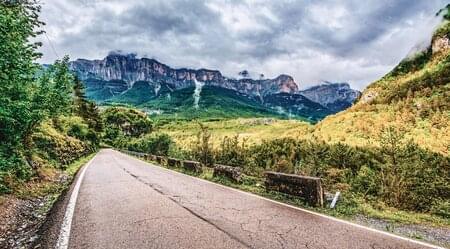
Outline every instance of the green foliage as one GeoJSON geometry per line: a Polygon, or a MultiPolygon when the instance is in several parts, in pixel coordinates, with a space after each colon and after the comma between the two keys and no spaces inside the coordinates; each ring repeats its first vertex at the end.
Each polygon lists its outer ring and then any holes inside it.
{"type": "Polygon", "coordinates": [[[450,200],[436,200],[431,209],[431,213],[442,217],[448,219],[450,219],[450,200]]]}
{"type": "Polygon", "coordinates": [[[152,134],[145,136],[141,138],[128,143],[127,148],[128,150],[141,152],[156,155],[163,155],[168,156],[170,148],[174,145],[173,141],[172,141],[171,137],[166,134],[162,133],[152,133],[152,134]]]}
{"type": "Polygon", "coordinates": [[[237,136],[231,137],[224,137],[221,143],[220,148],[216,153],[215,160],[217,163],[224,164],[232,166],[241,167],[245,166],[247,163],[247,157],[248,159],[247,151],[248,151],[245,139],[240,142],[238,134],[237,136]]]}
{"type": "Polygon", "coordinates": [[[137,110],[119,107],[112,107],[105,110],[102,114],[102,118],[104,123],[106,124],[105,129],[105,134],[104,136],[105,142],[115,145],[123,144],[123,140],[127,137],[132,137],[136,138],[147,133],[151,132],[152,128],[152,121],[148,118],[146,114],[137,110]]]}
{"type": "MultiPolygon", "coordinates": [[[[89,148],[87,143],[83,143],[81,140],[58,131],[54,127],[53,121],[50,120],[38,127],[37,131],[33,133],[32,140],[34,151],[39,157],[62,167],[67,165],[84,155],[96,149],[94,148],[89,148]]],[[[68,127],[70,134],[75,129],[72,127],[83,126],[83,123],[77,123],[68,127]]],[[[84,128],[80,128],[88,130],[84,123],[84,128]]]]}
{"type": "Polygon", "coordinates": [[[293,173],[294,171],[295,162],[299,159],[298,156],[299,156],[296,150],[298,144],[297,140],[290,138],[283,138],[269,141],[265,141],[258,145],[251,146],[249,149],[250,150],[247,154],[251,155],[251,160],[245,171],[248,172],[254,171],[260,173],[264,170],[274,170],[283,172],[288,173],[293,173]]]}
{"type": "Polygon", "coordinates": [[[443,19],[447,21],[447,22],[443,22],[439,28],[434,32],[433,37],[433,38],[438,37],[448,36],[450,33],[450,25],[448,22],[449,20],[450,22],[450,14],[449,12],[450,8],[450,4],[449,4],[444,8],[442,9],[436,14],[437,16],[442,14],[442,12],[444,12],[443,19]]]}
{"type": "Polygon", "coordinates": [[[198,124],[200,128],[200,132],[197,134],[197,138],[195,142],[193,143],[192,148],[192,157],[200,162],[204,165],[208,166],[212,166],[214,163],[214,154],[211,139],[211,134],[208,129],[208,127],[199,122],[198,124]]]}
{"type": "Polygon", "coordinates": [[[90,141],[94,146],[98,147],[100,143],[100,134],[103,130],[103,122],[99,111],[97,106],[94,102],[87,100],[85,94],[85,90],[84,86],[80,80],[76,77],[75,77],[73,90],[74,94],[73,105],[73,113],[83,118],[85,124],[74,124],[72,128],[69,133],[78,138],[85,141],[90,141]]]}
{"type": "MultiPolygon", "coordinates": [[[[55,130],[54,127],[60,126],[60,116],[71,116],[72,103],[73,77],[68,68],[68,57],[58,60],[52,65],[44,69],[34,62],[42,55],[36,49],[42,44],[30,42],[33,38],[42,33],[39,28],[44,24],[38,20],[40,6],[38,1],[30,0],[20,1],[1,1],[0,7],[0,134],[0,192],[11,191],[11,186],[18,182],[27,180],[37,172],[38,168],[49,162],[67,164],[93,148],[92,144],[98,144],[98,136],[86,128],[86,123],[75,123],[63,132],[55,130]],[[42,159],[49,160],[45,163],[42,159]],[[74,136],[69,136],[67,132],[74,136]]],[[[95,109],[93,105],[89,106],[95,109]]]]}
{"type": "Polygon", "coordinates": [[[435,203],[440,200],[450,201],[450,158],[421,148],[405,138],[403,133],[391,127],[387,127],[380,136],[380,147],[353,147],[342,143],[328,144],[314,138],[310,140],[300,140],[285,138],[267,141],[248,147],[244,143],[240,145],[237,137],[231,138],[226,137],[218,149],[212,149],[209,143],[211,136],[204,126],[196,142],[192,148],[192,154],[194,159],[211,164],[212,160],[222,164],[242,167],[246,174],[261,177],[263,172],[267,170],[321,177],[327,192],[341,191],[348,196],[356,196],[367,201],[404,210],[427,212],[429,211],[446,210],[443,202],[435,203]]]}
{"type": "Polygon", "coordinates": [[[403,60],[388,74],[384,77],[395,77],[400,75],[404,75],[424,68],[426,64],[431,58],[432,52],[431,48],[427,49],[427,50],[419,52],[416,54],[411,58],[406,58],[403,60]]]}
{"type": "Polygon", "coordinates": [[[33,88],[36,83],[35,74],[38,66],[32,62],[39,57],[39,53],[34,50],[40,45],[28,43],[28,38],[36,36],[35,30],[42,24],[36,16],[40,9],[38,5],[31,3],[1,3],[0,5],[0,48],[0,103],[3,103],[0,107],[0,139],[2,142],[1,154],[11,154],[12,150],[18,146],[25,135],[28,131],[28,127],[33,117],[40,113],[32,110],[33,102],[33,96],[32,92],[33,88]]]}

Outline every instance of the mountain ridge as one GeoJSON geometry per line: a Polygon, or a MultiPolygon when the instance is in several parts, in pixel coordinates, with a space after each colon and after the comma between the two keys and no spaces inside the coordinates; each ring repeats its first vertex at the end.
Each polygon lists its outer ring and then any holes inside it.
{"type": "Polygon", "coordinates": [[[157,82],[163,80],[167,83],[172,85],[177,89],[193,86],[195,85],[194,80],[201,81],[211,85],[227,88],[254,96],[263,96],[282,92],[293,93],[298,91],[298,85],[291,76],[282,74],[272,79],[261,79],[257,80],[248,78],[234,79],[223,76],[219,70],[203,69],[193,69],[183,68],[175,69],[154,59],[144,58],[138,58],[133,54],[126,55],[114,53],[111,53],[102,60],[92,60],[80,59],[70,62],[69,67],[83,80],[92,78],[106,80],[124,80],[130,89],[136,81],[148,81],[157,82]]]}
{"type": "MultiPolygon", "coordinates": [[[[325,106],[317,93],[313,99],[307,97],[308,90],[299,91],[299,86],[290,75],[282,74],[272,79],[254,79],[246,77],[236,79],[223,76],[220,70],[179,68],[175,69],[154,59],[144,58],[137,58],[135,54],[122,54],[113,52],[101,60],[94,60],[78,59],[69,63],[69,67],[85,83],[88,97],[100,103],[121,103],[149,107],[151,103],[159,107],[159,100],[166,108],[166,112],[170,113],[174,111],[168,109],[171,105],[167,103],[169,94],[189,88],[193,88],[192,94],[197,91],[198,96],[191,99],[193,104],[198,103],[198,98],[202,99],[201,87],[211,87],[208,93],[217,95],[215,97],[228,99],[231,92],[221,93],[220,89],[232,90],[237,100],[241,94],[247,98],[258,111],[260,107],[266,108],[268,113],[290,117],[301,117],[315,122],[327,116],[351,105],[358,95],[357,90],[352,90],[347,83],[331,84],[327,87],[335,89],[333,90],[319,89],[330,95],[339,94],[339,86],[343,85],[342,90],[348,92],[348,98],[331,97],[334,101],[328,101],[325,106]]],[[[200,107],[208,107],[204,102],[200,101],[200,107]]],[[[185,106],[186,111],[191,106],[185,106]]],[[[331,96],[324,96],[329,100],[331,96]]],[[[178,111],[184,109],[179,107],[178,111]]],[[[259,111],[254,114],[259,115],[259,111]]]]}

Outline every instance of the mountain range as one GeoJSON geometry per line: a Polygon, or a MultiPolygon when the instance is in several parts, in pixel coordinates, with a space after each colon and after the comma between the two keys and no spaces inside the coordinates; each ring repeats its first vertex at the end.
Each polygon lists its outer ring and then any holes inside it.
{"type": "Polygon", "coordinates": [[[203,116],[285,116],[302,118],[312,121],[318,121],[329,115],[349,107],[360,95],[359,91],[351,89],[347,83],[326,83],[301,91],[299,86],[291,76],[282,74],[272,79],[257,79],[245,78],[237,79],[223,76],[219,70],[201,69],[196,70],[184,68],[174,69],[153,59],[143,58],[137,58],[135,54],[127,54],[112,52],[102,60],[92,60],[80,59],[70,62],[69,67],[85,83],[87,96],[96,101],[103,104],[111,104],[115,103],[128,104],[142,108],[153,114],[179,114],[190,117],[203,116]]]}
{"type": "Polygon", "coordinates": [[[257,79],[246,78],[236,79],[223,76],[219,70],[200,69],[196,70],[185,68],[174,69],[153,59],[143,58],[137,58],[135,54],[125,54],[112,52],[102,60],[90,60],[80,59],[70,62],[70,67],[85,84],[88,97],[100,103],[107,104],[117,103],[128,104],[144,108],[151,113],[163,113],[167,114],[182,113],[191,115],[218,116],[263,116],[272,115],[304,118],[313,121],[317,121],[329,115],[349,107],[359,96],[361,92],[351,89],[347,83],[326,83],[300,92],[298,85],[291,76],[282,74],[272,79],[257,79]]]}

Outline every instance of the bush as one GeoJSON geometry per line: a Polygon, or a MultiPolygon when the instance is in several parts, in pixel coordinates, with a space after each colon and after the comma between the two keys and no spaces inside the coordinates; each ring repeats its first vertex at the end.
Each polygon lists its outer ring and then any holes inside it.
{"type": "Polygon", "coordinates": [[[197,139],[196,140],[192,146],[192,158],[199,161],[200,162],[204,165],[208,166],[212,166],[214,163],[214,153],[211,140],[211,134],[208,129],[209,128],[200,123],[198,123],[200,127],[200,131],[197,135],[197,139]]]}
{"type": "Polygon", "coordinates": [[[52,128],[51,122],[47,122],[42,125],[38,128],[38,131],[33,134],[32,137],[34,151],[40,155],[40,157],[49,161],[53,161],[62,166],[69,164],[80,157],[86,154],[92,150],[87,144],[76,138],[57,131],[53,126],[52,128]]]}
{"type": "MultiPolygon", "coordinates": [[[[127,136],[138,137],[147,133],[151,132],[152,128],[152,121],[148,118],[147,114],[137,110],[133,109],[118,107],[112,107],[105,110],[102,114],[103,120],[106,125],[107,135],[112,133],[108,133],[108,130],[114,130],[113,134],[121,133],[127,136]]],[[[113,135],[112,137],[106,136],[106,138],[112,141],[116,138],[113,135]]]]}
{"type": "Polygon", "coordinates": [[[247,154],[248,150],[245,139],[239,142],[239,136],[237,135],[231,138],[224,137],[220,146],[219,150],[215,152],[215,161],[221,164],[239,167],[243,167],[247,164],[247,160],[248,156],[247,154]]]}
{"type": "Polygon", "coordinates": [[[283,172],[287,173],[291,173],[295,171],[295,167],[300,158],[298,151],[298,141],[290,138],[283,138],[270,141],[264,141],[260,144],[251,146],[248,153],[250,162],[246,170],[247,173],[251,173],[251,171],[261,172],[261,170],[274,170],[274,166],[278,167],[283,172]]]}
{"type": "Polygon", "coordinates": [[[139,139],[129,143],[127,149],[135,151],[157,155],[168,155],[170,149],[173,144],[173,141],[169,135],[162,133],[158,133],[156,134],[152,134],[139,139]]]}
{"type": "Polygon", "coordinates": [[[12,183],[18,181],[25,181],[30,179],[33,174],[33,170],[28,163],[24,161],[21,157],[17,156],[17,154],[11,153],[6,154],[5,152],[0,151],[0,194],[5,193],[9,193],[12,187],[12,183]]]}
{"type": "MultiPolygon", "coordinates": [[[[199,147],[202,153],[213,153],[217,162],[237,166],[243,166],[245,173],[254,176],[262,176],[262,172],[268,170],[321,177],[324,182],[324,186],[330,191],[339,190],[352,195],[357,195],[369,201],[379,202],[404,210],[428,212],[437,200],[450,200],[450,158],[421,148],[410,140],[405,140],[403,134],[393,128],[386,128],[380,137],[381,147],[354,147],[340,143],[334,144],[327,144],[316,139],[306,141],[285,138],[266,141],[250,147],[240,146],[237,137],[224,139],[220,148],[214,151],[208,146],[198,146],[194,155],[199,155],[199,147]]],[[[197,142],[201,145],[207,144],[209,138],[207,133],[206,138],[202,134],[197,142]]]]}
{"type": "Polygon", "coordinates": [[[89,134],[89,129],[87,124],[77,123],[75,123],[71,125],[68,131],[68,135],[79,139],[82,140],[87,140],[87,138],[89,134]]]}
{"type": "Polygon", "coordinates": [[[450,200],[436,200],[431,208],[431,213],[442,217],[448,219],[450,219],[450,200]]]}

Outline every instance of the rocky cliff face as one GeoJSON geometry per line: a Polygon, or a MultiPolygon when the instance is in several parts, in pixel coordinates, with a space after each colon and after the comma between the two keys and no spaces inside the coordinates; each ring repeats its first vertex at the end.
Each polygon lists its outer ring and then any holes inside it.
{"type": "Polygon", "coordinates": [[[323,84],[309,88],[305,90],[298,92],[301,94],[311,100],[322,105],[333,111],[339,111],[346,108],[350,106],[358,99],[361,94],[361,92],[350,88],[349,83],[336,83],[324,82],[323,84]]]}
{"type": "Polygon", "coordinates": [[[349,84],[326,84],[308,89],[304,91],[299,91],[298,85],[291,76],[282,74],[275,78],[257,80],[248,78],[236,79],[225,77],[218,70],[200,69],[196,70],[184,68],[174,69],[153,59],[139,58],[132,54],[127,55],[112,53],[102,60],[90,60],[80,59],[70,62],[69,66],[86,85],[86,94],[89,98],[101,103],[109,102],[130,104],[151,109],[161,109],[166,113],[171,113],[183,111],[195,106],[195,111],[204,107],[204,109],[219,108],[226,109],[223,105],[229,105],[228,108],[241,109],[243,113],[250,109],[256,113],[274,113],[278,115],[304,117],[315,122],[328,115],[347,108],[359,96],[359,92],[350,89],[349,84]],[[231,100],[226,104],[217,100],[231,100]]]}
{"type": "Polygon", "coordinates": [[[116,81],[119,80],[125,82],[130,89],[135,82],[142,81],[151,82],[157,90],[162,83],[167,84],[174,90],[195,86],[195,80],[203,82],[207,85],[222,87],[252,96],[262,98],[270,94],[283,93],[294,93],[298,91],[298,86],[291,76],[285,75],[281,75],[273,79],[260,80],[248,79],[231,79],[223,76],[219,71],[215,70],[202,69],[196,70],[183,68],[179,69],[174,69],[153,59],[143,58],[136,58],[133,54],[125,55],[112,53],[102,60],[91,60],[79,59],[70,63],[70,67],[83,81],[90,80],[116,81]]]}

